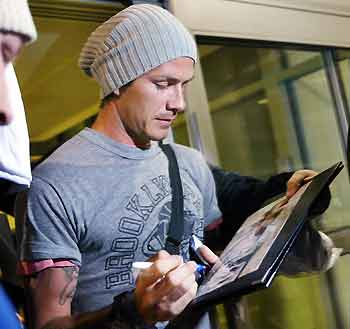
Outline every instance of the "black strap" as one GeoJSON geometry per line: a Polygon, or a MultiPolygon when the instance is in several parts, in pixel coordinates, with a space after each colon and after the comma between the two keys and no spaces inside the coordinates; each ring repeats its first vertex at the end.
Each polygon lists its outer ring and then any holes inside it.
{"type": "Polygon", "coordinates": [[[168,232],[165,244],[165,249],[171,254],[180,254],[180,245],[183,238],[184,230],[184,211],[183,196],[183,192],[177,159],[173,150],[169,144],[165,144],[159,143],[160,147],[165,154],[168,159],[169,166],[169,170],[170,184],[172,192],[172,208],[170,221],[169,225],[168,232]]]}

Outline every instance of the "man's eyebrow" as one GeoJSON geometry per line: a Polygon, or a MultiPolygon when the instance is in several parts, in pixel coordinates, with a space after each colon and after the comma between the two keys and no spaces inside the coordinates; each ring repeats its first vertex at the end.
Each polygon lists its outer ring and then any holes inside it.
{"type": "Polygon", "coordinates": [[[195,79],[195,75],[192,76],[192,77],[184,82],[184,84],[186,84],[190,82],[195,79]]]}
{"type": "MultiPolygon", "coordinates": [[[[177,78],[172,77],[163,75],[159,76],[154,77],[154,80],[158,80],[160,81],[164,80],[169,81],[175,83],[181,82],[181,80],[177,78]]],[[[195,77],[196,76],[192,76],[192,77],[184,81],[183,80],[183,84],[186,84],[193,80],[195,77]]]]}
{"type": "MultiPolygon", "coordinates": [[[[179,83],[181,82],[181,80],[176,78],[169,77],[168,80],[172,82],[179,83]]],[[[192,76],[192,77],[182,82],[182,84],[186,84],[193,80],[194,78],[194,76],[192,76]]]]}

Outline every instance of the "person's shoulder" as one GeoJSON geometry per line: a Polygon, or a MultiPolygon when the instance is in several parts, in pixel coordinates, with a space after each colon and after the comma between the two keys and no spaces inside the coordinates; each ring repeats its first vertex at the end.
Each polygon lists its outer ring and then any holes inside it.
{"type": "Polygon", "coordinates": [[[207,167],[206,161],[205,160],[201,152],[197,150],[187,146],[179,144],[173,143],[171,143],[172,148],[173,148],[179,163],[180,168],[182,165],[186,168],[194,168],[203,167],[203,166],[207,167]]]}
{"type": "Polygon", "coordinates": [[[75,166],[75,168],[79,167],[79,163],[83,162],[83,154],[88,154],[85,149],[86,149],[86,142],[79,134],[74,136],[56,149],[45,159],[36,166],[33,171],[33,182],[36,178],[40,178],[44,180],[58,180],[63,178],[67,176],[72,171],[73,163],[75,166]]]}
{"type": "Polygon", "coordinates": [[[189,157],[190,159],[194,157],[197,159],[198,158],[203,158],[202,153],[197,150],[193,148],[180,144],[172,143],[168,144],[173,148],[176,154],[182,157],[189,157]]]}

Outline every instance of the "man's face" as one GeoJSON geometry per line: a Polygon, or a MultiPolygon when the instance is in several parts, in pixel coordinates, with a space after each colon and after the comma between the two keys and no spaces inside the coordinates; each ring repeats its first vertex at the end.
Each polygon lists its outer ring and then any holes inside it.
{"type": "Polygon", "coordinates": [[[9,103],[8,94],[8,90],[5,79],[5,69],[8,64],[13,61],[20,51],[24,43],[24,39],[18,34],[14,33],[9,33],[0,31],[0,125],[6,125],[10,123],[13,117],[13,113],[9,103]]]}
{"type": "Polygon", "coordinates": [[[183,112],[185,108],[184,91],[185,85],[193,78],[194,70],[194,64],[192,59],[185,57],[181,57],[163,64],[138,78],[127,87],[121,90],[120,96],[115,99],[115,103],[118,110],[124,138],[121,142],[134,145],[143,145],[148,144],[150,140],[154,140],[158,141],[164,139],[167,135],[170,127],[179,112],[183,112]]]}

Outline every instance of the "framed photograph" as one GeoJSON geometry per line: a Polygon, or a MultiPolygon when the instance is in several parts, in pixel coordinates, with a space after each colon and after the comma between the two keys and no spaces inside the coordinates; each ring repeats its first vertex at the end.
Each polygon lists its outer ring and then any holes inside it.
{"type": "Polygon", "coordinates": [[[309,182],[302,186],[292,198],[282,197],[262,208],[247,218],[220,256],[219,260],[211,269],[198,289],[197,296],[190,305],[190,308],[210,305],[222,302],[228,298],[245,294],[260,288],[268,287],[276,275],[283,260],[292,246],[300,231],[307,219],[308,210],[317,197],[331,182],[342,169],[344,165],[340,162],[317,175],[309,182]]]}

